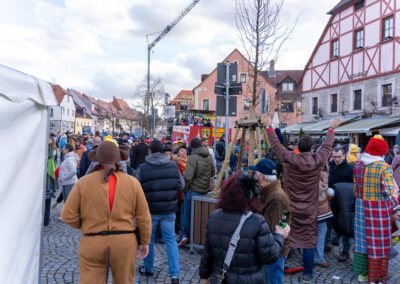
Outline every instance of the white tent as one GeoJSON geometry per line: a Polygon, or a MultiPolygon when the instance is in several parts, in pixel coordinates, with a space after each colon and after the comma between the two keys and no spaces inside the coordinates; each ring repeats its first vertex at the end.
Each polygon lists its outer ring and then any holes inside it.
{"type": "Polygon", "coordinates": [[[57,104],[53,91],[49,83],[7,67],[0,65],[0,155],[1,159],[0,168],[0,223],[3,227],[0,231],[0,283],[39,283],[40,271],[41,237],[43,218],[46,169],[47,164],[48,122],[48,106],[57,104]]]}

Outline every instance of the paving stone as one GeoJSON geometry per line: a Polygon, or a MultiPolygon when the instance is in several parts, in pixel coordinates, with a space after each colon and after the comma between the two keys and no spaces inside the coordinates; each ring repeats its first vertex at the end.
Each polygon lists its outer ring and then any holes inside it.
{"type": "MultiPolygon", "coordinates": [[[[58,220],[60,214],[61,204],[56,209],[51,211],[51,220],[49,226],[44,228],[43,239],[41,284],[76,283],[80,282],[79,281],[78,249],[80,237],[80,232],[69,227],[58,220]]],[[[352,262],[342,263],[337,262],[335,257],[339,255],[340,248],[334,247],[333,252],[325,254],[326,260],[332,265],[328,268],[316,267],[314,271],[314,278],[312,283],[332,283],[353,284],[358,283],[357,278],[352,271],[352,262]],[[334,282],[333,276],[341,277],[339,281],[334,282]]],[[[170,283],[166,251],[164,245],[156,243],[155,248],[154,277],[148,277],[142,276],[137,272],[135,276],[135,283],[145,283],[149,284],[170,283]]],[[[180,249],[180,263],[181,271],[180,275],[181,283],[188,284],[200,283],[198,268],[201,256],[201,251],[197,250],[192,254],[186,249],[180,249]]],[[[400,256],[395,259],[390,261],[389,272],[389,279],[387,284],[400,284],[400,256]]],[[[293,267],[301,265],[302,257],[300,251],[295,251],[287,262],[287,266],[293,267]]],[[[301,273],[286,275],[284,283],[296,284],[301,283],[301,273]]],[[[137,268],[144,264],[139,259],[137,262],[137,268]]],[[[112,284],[112,279],[110,275],[108,283],[112,284]]],[[[400,247],[396,248],[400,251],[400,247]]]]}

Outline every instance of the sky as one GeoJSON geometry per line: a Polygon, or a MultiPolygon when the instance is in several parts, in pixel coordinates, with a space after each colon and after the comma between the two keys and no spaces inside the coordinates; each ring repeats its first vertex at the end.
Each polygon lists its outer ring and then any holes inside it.
{"type": "MultiPolygon", "coordinates": [[[[95,97],[111,100],[113,96],[128,99],[135,99],[140,85],[144,83],[147,70],[147,44],[146,35],[162,31],[193,0],[16,0],[12,1],[0,0],[0,63],[7,66],[68,88],[73,88],[95,97]]],[[[235,0],[201,0],[185,18],[153,48],[151,56],[151,76],[162,79],[166,91],[172,98],[182,89],[192,89],[200,82],[201,74],[209,73],[235,48],[242,50],[235,24],[235,0]]],[[[329,18],[326,13],[337,4],[340,0],[286,0],[281,20],[291,23],[297,22],[294,32],[282,48],[276,69],[303,69],[313,50],[329,18]]],[[[149,37],[152,41],[158,36],[156,34],[149,37]]]]}

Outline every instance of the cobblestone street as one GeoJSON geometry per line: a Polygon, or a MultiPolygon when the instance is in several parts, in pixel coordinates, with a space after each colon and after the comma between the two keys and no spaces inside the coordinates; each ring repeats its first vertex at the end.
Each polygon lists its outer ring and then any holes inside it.
{"type": "MultiPolygon", "coordinates": [[[[50,225],[44,229],[43,238],[42,266],[41,279],[41,284],[60,283],[79,283],[79,271],[77,253],[80,234],[78,230],[73,230],[58,220],[59,212],[61,204],[52,213],[50,225]]],[[[358,283],[355,276],[352,272],[352,267],[350,262],[346,263],[339,263],[334,259],[334,255],[339,255],[339,248],[335,248],[334,252],[326,254],[327,261],[332,265],[327,269],[316,267],[314,274],[314,279],[313,283],[358,283]],[[341,277],[334,282],[333,276],[341,277]]],[[[140,276],[137,272],[135,283],[170,283],[165,249],[163,245],[157,244],[155,254],[155,270],[154,277],[149,278],[140,276]]],[[[198,269],[200,258],[200,250],[191,255],[188,249],[180,250],[181,264],[181,283],[187,284],[192,283],[199,283],[198,269]]],[[[400,256],[395,259],[391,260],[389,272],[390,278],[388,284],[395,284],[400,283],[400,256]]],[[[301,273],[285,275],[285,283],[301,283],[301,273]]],[[[299,265],[301,257],[300,253],[296,251],[287,264],[291,267],[299,265]]],[[[138,260],[137,267],[142,264],[138,260]]],[[[113,283],[110,278],[109,283],[113,283]]]]}

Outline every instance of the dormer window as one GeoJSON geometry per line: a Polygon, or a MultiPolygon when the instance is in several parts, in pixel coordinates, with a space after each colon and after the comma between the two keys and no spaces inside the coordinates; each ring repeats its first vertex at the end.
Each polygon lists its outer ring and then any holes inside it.
{"type": "Polygon", "coordinates": [[[294,84],[291,82],[287,83],[282,83],[282,91],[293,91],[294,89],[294,84]]]}
{"type": "Polygon", "coordinates": [[[360,0],[362,1],[357,1],[355,5],[355,11],[362,9],[364,6],[364,0],[360,0]]]}

